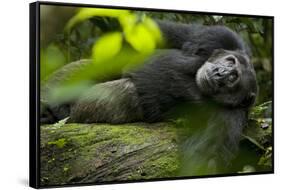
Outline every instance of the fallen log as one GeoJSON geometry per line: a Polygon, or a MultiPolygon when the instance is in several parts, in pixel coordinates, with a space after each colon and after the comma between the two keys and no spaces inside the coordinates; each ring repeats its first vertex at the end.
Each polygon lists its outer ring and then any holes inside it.
{"type": "MultiPolygon", "coordinates": [[[[172,177],[176,177],[180,168],[180,150],[179,146],[183,138],[183,128],[173,123],[157,123],[153,124],[141,123],[134,123],[118,125],[100,124],[64,124],[64,122],[60,122],[52,125],[45,125],[41,126],[40,162],[41,167],[40,180],[42,186],[84,183],[95,183],[142,180],[172,177]]],[[[272,166],[272,153],[271,142],[272,138],[271,119],[266,118],[262,118],[261,110],[258,106],[251,114],[251,118],[248,125],[244,131],[244,141],[247,141],[246,146],[254,146],[257,151],[257,158],[261,160],[257,164],[266,166],[269,171],[272,166]]],[[[238,172],[252,172],[247,170],[238,172]]]]}
{"type": "Polygon", "coordinates": [[[152,124],[136,123],[134,124],[116,125],[94,124],[90,125],[84,124],[68,124],[58,127],[51,125],[41,127],[41,185],[52,185],[80,183],[95,183],[111,181],[148,179],[155,178],[162,178],[174,176],[179,166],[178,156],[177,135],[178,130],[175,128],[163,123],[152,124]]]}

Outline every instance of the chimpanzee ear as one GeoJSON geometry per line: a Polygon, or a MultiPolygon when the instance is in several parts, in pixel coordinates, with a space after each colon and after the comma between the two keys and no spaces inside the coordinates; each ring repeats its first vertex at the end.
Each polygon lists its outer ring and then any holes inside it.
{"type": "Polygon", "coordinates": [[[247,108],[251,106],[255,103],[256,98],[256,94],[254,93],[250,93],[241,101],[240,106],[243,107],[247,108]]]}

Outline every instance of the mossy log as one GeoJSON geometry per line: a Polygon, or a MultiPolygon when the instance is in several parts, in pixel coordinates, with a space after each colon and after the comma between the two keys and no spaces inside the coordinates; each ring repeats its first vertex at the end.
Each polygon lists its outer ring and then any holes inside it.
{"type": "Polygon", "coordinates": [[[41,126],[41,185],[52,185],[82,183],[95,183],[111,181],[130,180],[136,180],[156,178],[161,178],[174,176],[179,166],[178,155],[178,134],[177,136],[178,129],[163,123],[151,124],[135,123],[137,124],[117,125],[95,124],[88,125],[86,124],[68,124],[60,126],[51,125],[41,126]]]}
{"type": "MultiPolygon", "coordinates": [[[[40,177],[42,186],[49,185],[56,185],[80,183],[98,183],[114,181],[123,181],[152,179],[172,177],[176,177],[180,166],[179,146],[182,139],[183,128],[171,123],[157,123],[153,124],[141,123],[137,123],[118,125],[96,124],[66,124],[58,122],[57,124],[41,126],[41,155],[41,172],[40,177]]],[[[262,165],[271,166],[271,143],[272,136],[271,134],[271,119],[255,119],[251,118],[248,126],[244,132],[244,140],[253,145],[262,152],[259,156],[262,165]]]]}

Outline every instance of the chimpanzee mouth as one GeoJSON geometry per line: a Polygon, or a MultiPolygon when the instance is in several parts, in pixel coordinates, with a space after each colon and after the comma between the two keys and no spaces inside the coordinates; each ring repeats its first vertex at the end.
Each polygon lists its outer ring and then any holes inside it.
{"type": "Polygon", "coordinates": [[[218,87],[218,84],[212,78],[212,76],[207,69],[203,68],[200,68],[197,73],[196,78],[196,82],[199,87],[204,93],[209,94],[213,94],[217,91],[218,87]]]}

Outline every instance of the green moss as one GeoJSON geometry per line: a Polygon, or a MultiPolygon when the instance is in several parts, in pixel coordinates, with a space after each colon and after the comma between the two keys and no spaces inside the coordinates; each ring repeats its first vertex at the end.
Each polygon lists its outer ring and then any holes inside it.
{"type": "Polygon", "coordinates": [[[41,157],[41,167],[42,184],[60,184],[71,183],[70,180],[78,181],[87,177],[87,182],[102,181],[144,179],[162,177],[172,177],[174,172],[177,168],[177,150],[176,145],[172,139],[176,139],[176,133],[174,128],[168,127],[158,124],[153,124],[136,123],[132,124],[115,125],[101,124],[66,124],[59,127],[55,127],[51,125],[41,127],[41,148],[42,152],[41,157]],[[100,175],[104,177],[97,179],[96,177],[100,175]]]}
{"type": "Polygon", "coordinates": [[[49,142],[48,141],[48,145],[55,145],[59,148],[63,148],[66,143],[66,139],[64,138],[62,138],[55,141],[49,142]]]}
{"type": "Polygon", "coordinates": [[[68,165],[65,165],[63,168],[63,172],[66,172],[70,169],[68,165]]]}

